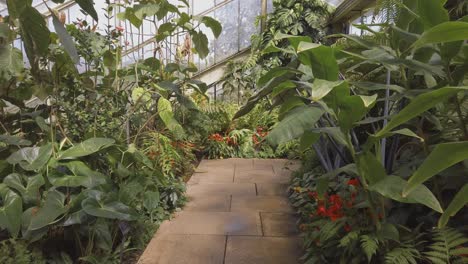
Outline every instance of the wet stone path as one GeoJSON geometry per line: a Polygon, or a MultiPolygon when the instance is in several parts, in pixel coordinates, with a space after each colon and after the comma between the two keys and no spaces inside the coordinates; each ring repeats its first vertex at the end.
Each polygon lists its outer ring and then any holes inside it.
{"type": "Polygon", "coordinates": [[[295,217],[287,199],[287,186],[292,171],[297,168],[298,164],[287,160],[271,159],[267,160],[257,159],[228,159],[224,160],[203,160],[188,183],[187,194],[189,201],[182,211],[177,213],[174,218],[163,223],[137,263],[142,264],[292,264],[299,263],[298,259],[301,254],[301,241],[297,234],[295,217]]]}

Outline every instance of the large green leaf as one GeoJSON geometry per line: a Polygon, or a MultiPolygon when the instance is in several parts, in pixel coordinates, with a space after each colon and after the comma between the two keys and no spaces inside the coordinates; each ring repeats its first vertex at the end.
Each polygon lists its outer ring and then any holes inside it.
{"type": "Polygon", "coordinates": [[[335,88],[341,85],[345,81],[330,81],[319,79],[315,79],[312,85],[310,85],[312,92],[311,94],[312,100],[317,101],[321,100],[324,97],[329,93],[335,88]]]}
{"type": "Polygon", "coordinates": [[[418,40],[413,44],[414,48],[419,48],[427,44],[439,43],[443,43],[457,41],[462,41],[468,39],[468,22],[454,21],[449,21],[451,22],[446,22],[435,26],[428,30],[424,32],[418,40]]]}
{"type": "Polygon", "coordinates": [[[356,155],[356,164],[359,172],[361,176],[366,180],[369,185],[372,185],[377,183],[388,177],[384,167],[383,166],[380,161],[378,161],[374,154],[368,151],[364,152],[356,155]]]}
{"type": "Polygon", "coordinates": [[[75,0],[81,8],[84,11],[88,14],[96,21],[100,20],[99,19],[98,15],[94,7],[94,1],[92,0],[75,0]]]}
{"type": "Polygon", "coordinates": [[[70,162],[64,163],[59,164],[59,167],[64,166],[71,172],[71,175],[59,173],[58,171],[53,171],[49,173],[48,178],[51,183],[52,184],[57,187],[74,187],[83,186],[88,188],[92,188],[99,185],[106,183],[106,176],[98,172],[92,170],[84,163],[80,161],[72,161],[70,162]]]}
{"type": "Polygon", "coordinates": [[[176,136],[182,139],[185,135],[185,131],[179,123],[175,118],[174,115],[170,101],[162,97],[158,99],[158,111],[159,115],[168,129],[176,136]]]}
{"type": "Polygon", "coordinates": [[[316,123],[325,112],[320,108],[311,106],[304,106],[302,107],[298,107],[294,109],[282,120],[274,127],[272,131],[268,134],[267,139],[270,143],[277,145],[291,140],[300,137],[307,130],[309,130],[314,127],[316,123]]]}
{"type": "Polygon", "coordinates": [[[421,165],[414,173],[410,178],[406,187],[404,191],[404,195],[408,195],[420,185],[438,173],[464,160],[468,159],[468,140],[463,142],[457,142],[438,144],[421,165]]]}
{"type": "Polygon", "coordinates": [[[3,181],[4,184],[20,193],[25,203],[31,203],[36,202],[40,194],[39,190],[45,183],[43,176],[39,174],[38,175],[26,177],[16,173],[14,173],[5,177],[3,181]]]}
{"type": "Polygon", "coordinates": [[[201,18],[201,22],[207,27],[211,29],[215,38],[218,38],[220,35],[222,31],[222,25],[215,19],[211,17],[207,16],[204,16],[201,18]]]}
{"type": "Polygon", "coordinates": [[[404,203],[417,203],[422,204],[438,212],[442,213],[443,211],[437,199],[433,194],[426,186],[422,185],[417,186],[412,193],[405,197],[402,196],[403,189],[407,182],[403,179],[399,177],[395,176],[386,176],[385,178],[376,183],[369,186],[370,190],[378,193],[385,197],[404,203]]]}
{"type": "Polygon", "coordinates": [[[439,220],[438,224],[439,228],[442,228],[446,226],[448,222],[450,217],[452,217],[457,214],[459,210],[461,210],[464,206],[468,204],[468,184],[466,184],[456,195],[450,203],[449,205],[439,220]]]}
{"type": "Polygon", "coordinates": [[[31,63],[32,64],[37,62],[37,56],[42,56],[47,53],[50,40],[49,40],[50,32],[48,28],[45,20],[41,13],[31,6],[26,6],[22,11],[19,18],[22,35],[26,52],[31,63]]]}
{"type": "Polygon", "coordinates": [[[115,141],[114,139],[104,138],[91,138],[80,143],[60,153],[59,154],[59,160],[73,159],[90,155],[110,146],[114,145],[115,141]]]}
{"type": "Polygon", "coordinates": [[[9,189],[6,185],[0,184],[0,196],[2,199],[2,204],[0,204],[0,229],[7,229],[11,236],[17,237],[21,227],[21,217],[23,209],[22,208],[22,200],[20,196],[14,192],[9,189]]]}
{"type": "Polygon", "coordinates": [[[84,211],[88,214],[93,216],[112,219],[116,219],[128,221],[132,221],[137,219],[136,213],[133,209],[122,203],[118,201],[104,201],[102,192],[96,191],[89,191],[89,197],[82,201],[82,207],[84,211]]]}
{"type": "Polygon", "coordinates": [[[422,21],[426,29],[448,21],[449,17],[448,12],[446,8],[443,7],[447,0],[419,0],[418,8],[417,13],[422,21]]]}
{"type": "Polygon", "coordinates": [[[153,16],[159,12],[160,6],[159,4],[151,3],[149,4],[138,4],[134,6],[134,13],[137,18],[141,20],[142,20],[146,17],[150,17],[153,16]]]}
{"type": "Polygon", "coordinates": [[[315,78],[331,81],[337,81],[339,69],[337,61],[335,57],[333,48],[321,45],[308,46],[312,43],[300,42],[298,50],[300,50],[299,57],[300,61],[305,65],[312,67],[312,71],[315,78]]]}
{"type": "Polygon", "coordinates": [[[23,58],[21,50],[15,48],[11,45],[0,45],[0,79],[8,80],[13,77],[17,75],[24,69],[23,58]]]}
{"type": "Polygon", "coordinates": [[[208,43],[208,39],[206,35],[202,32],[201,31],[197,32],[195,31],[190,35],[192,36],[192,40],[194,44],[194,47],[198,54],[201,59],[203,59],[207,57],[209,53],[208,43]]]}
{"type": "Polygon", "coordinates": [[[8,162],[13,165],[18,164],[24,169],[28,171],[38,171],[44,168],[50,158],[52,154],[52,150],[53,146],[50,143],[46,145],[41,147],[31,147],[23,148],[17,151],[10,155],[7,159],[8,162]]]}
{"type": "Polygon", "coordinates": [[[73,39],[63,25],[55,13],[52,9],[48,9],[51,11],[52,17],[52,21],[55,29],[64,48],[67,52],[70,57],[75,64],[79,62],[79,56],[73,39]]]}
{"type": "Polygon", "coordinates": [[[55,223],[60,220],[60,216],[64,214],[67,211],[67,207],[64,205],[66,196],[64,194],[56,190],[49,190],[46,195],[46,197],[40,207],[36,207],[35,212],[32,216],[28,229],[34,231],[55,223]]]}
{"type": "Polygon", "coordinates": [[[418,116],[424,112],[432,108],[439,103],[443,102],[447,100],[461,90],[468,89],[468,87],[445,87],[429,92],[424,93],[420,95],[415,98],[404,108],[397,114],[393,116],[386,126],[383,129],[376,133],[376,137],[381,137],[395,128],[400,125],[418,116]]]}

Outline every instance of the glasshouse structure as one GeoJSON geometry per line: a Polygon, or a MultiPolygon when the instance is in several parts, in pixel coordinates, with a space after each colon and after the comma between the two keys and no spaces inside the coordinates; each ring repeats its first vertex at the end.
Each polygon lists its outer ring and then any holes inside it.
{"type": "Polygon", "coordinates": [[[0,0],[0,264],[52,263],[225,264],[449,264],[468,263],[468,1],[457,0],[0,0]]]}

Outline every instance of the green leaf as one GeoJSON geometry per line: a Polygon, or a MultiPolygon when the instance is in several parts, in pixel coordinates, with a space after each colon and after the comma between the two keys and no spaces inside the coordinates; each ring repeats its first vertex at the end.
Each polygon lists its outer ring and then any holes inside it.
{"type": "Polygon", "coordinates": [[[114,145],[115,140],[107,138],[91,138],[80,143],[60,153],[59,154],[59,160],[72,159],[86,156],[90,155],[110,146],[114,145]]]}
{"type": "Polygon", "coordinates": [[[446,226],[449,220],[449,218],[455,216],[458,212],[460,210],[467,204],[468,204],[468,184],[464,185],[461,189],[455,196],[452,200],[447,208],[439,220],[438,224],[439,228],[442,228],[446,226]]]}
{"type": "Polygon", "coordinates": [[[443,209],[441,207],[439,202],[432,192],[424,185],[418,185],[411,194],[405,197],[402,196],[403,191],[404,187],[407,183],[404,179],[396,176],[388,176],[376,183],[370,185],[369,190],[376,192],[380,194],[385,197],[404,203],[418,203],[426,206],[438,212],[442,213],[443,209]]]}
{"type": "Polygon", "coordinates": [[[79,56],[73,39],[63,25],[53,10],[49,8],[51,12],[52,16],[52,21],[55,29],[64,48],[72,60],[75,64],[79,63],[79,56]]]}
{"type": "Polygon", "coordinates": [[[89,197],[82,201],[82,207],[84,211],[88,214],[93,216],[111,219],[117,219],[127,221],[132,221],[137,219],[136,212],[131,208],[118,201],[105,201],[101,192],[93,190],[89,192],[89,197]]]}
{"type": "Polygon", "coordinates": [[[18,49],[13,47],[12,45],[0,45],[0,79],[8,80],[17,75],[21,73],[24,68],[22,52],[18,49]]]}
{"type": "Polygon", "coordinates": [[[22,200],[20,196],[14,192],[9,189],[6,185],[0,184],[0,196],[2,200],[2,206],[0,206],[0,229],[5,229],[9,232],[12,237],[17,237],[21,227],[21,216],[23,211],[22,204],[22,200]]]}
{"type": "Polygon", "coordinates": [[[22,146],[28,146],[32,144],[32,142],[28,140],[23,139],[17,136],[5,135],[0,135],[0,142],[2,142],[9,145],[22,146]]]}
{"type": "Polygon", "coordinates": [[[84,11],[88,14],[96,21],[100,20],[99,19],[98,15],[94,7],[94,3],[93,0],[75,0],[75,1],[81,8],[84,11]]]}
{"type": "Polygon", "coordinates": [[[141,20],[142,20],[147,17],[151,17],[155,15],[159,12],[160,6],[159,4],[138,4],[134,6],[134,13],[137,18],[141,20]]]}
{"type": "Polygon", "coordinates": [[[213,18],[208,16],[204,16],[201,18],[201,22],[206,26],[211,29],[213,33],[215,38],[218,38],[220,35],[222,31],[222,26],[220,23],[220,22],[213,18]]]}
{"type": "Polygon", "coordinates": [[[421,36],[413,45],[415,49],[419,48],[427,44],[442,43],[457,41],[462,41],[468,39],[468,22],[454,21],[449,21],[451,22],[446,22],[435,26],[424,32],[421,36]]]}
{"type": "Polygon", "coordinates": [[[16,173],[14,173],[5,177],[3,181],[4,184],[20,193],[25,203],[32,203],[36,202],[40,194],[39,190],[45,183],[43,176],[39,174],[34,176],[30,176],[26,177],[16,173]],[[23,178],[26,178],[26,186],[24,186],[24,182],[23,178]]]}
{"type": "Polygon", "coordinates": [[[186,137],[185,136],[185,132],[183,128],[179,123],[174,117],[174,115],[170,101],[162,97],[158,99],[158,112],[160,117],[168,129],[176,136],[180,138],[186,137]]]}
{"type": "Polygon", "coordinates": [[[63,164],[59,164],[59,167],[64,166],[68,168],[72,174],[70,175],[66,174],[66,176],[58,171],[53,171],[49,172],[48,178],[51,184],[57,187],[76,187],[83,186],[88,188],[92,188],[99,185],[106,183],[106,176],[98,172],[92,170],[84,163],[80,161],[73,161],[63,164]]]}
{"type": "Polygon", "coordinates": [[[308,106],[304,106],[302,107],[298,107],[292,110],[284,119],[279,122],[267,136],[267,140],[271,143],[276,145],[287,142],[303,135],[305,131],[309,130],[314,127],[316,123],[324,113],[324,112],[321,108],[308,106]]]}
{"type": "Polygon", "coordinates": [[[376,134],[377,137],[381,137],[393,129],[402,124],[418,116],[424,112],[430,109],[439,103],[443,102],[447,100],[461,90],[468,89],[468,87],[445,87],[429,92],[424,93],[420,95],[415,98],[404,108],[397,114],[393,116],[386,126],[378,132],[376,134]]]}
{"type": "Polygon", "coordinates": [[[329,93],[335,88],[343,84],[345,82],[343,81],[330,81],[319,79],[315,79],[312,85],[309,84],[312,89],[312,100],[317,101],[321,100],[324,97],[329,93]]]}
{"type": "Polygon", "coordinates": [[[195,49],[197,52],[201,60],[207,57],[209,53],[208,43],[208,39],[206,35],[202,32],[200,31],[198,32],[194,31],[191,36],[192,36],[192,40],[194,44],[195,49]]]}
{"type": "Polygon", "coordinates": [[[314,77],[317,78],[330,81],[337,81],[338,77],[339,69],[337,61],[335,57],[333,48],[321,45],[306,48],[304,46],[308,45],[311,43],[304,42],[300,42],[299,47],[301,51],[299,54],[299,60],[305,65],[311,66],[314,77]],[[301,47],[304,47],[302,50],[301,47]]]}
{"type": "Polygon", "coordinates": [[[27,55],[29,60],[31,64],[36,64],[38,57],[46,55],[49,46],[50,40],[50,32],[44,19],[41,13],[38,12],[34,7],[28,6],[23,9],[21,13],[19,18],[22,35],[27,55]]]}
{"type": "Polygon", "coordinates": [[[33,147],[23,148],[10,155],[7,159],[8,162],[13,165],[18,164],[24,169],[28,171],[38,171],[44,168],[50,158],[52,154],[52,149],[53,147],[51,143],[41,147],[33,147]]]}
{"type": "Polygon", "coordinates": [[[147,211],[152,212],[157,209],[159,208],[160,196],[159,192],[155,191],[146,191],[144,195],[143,205],[147,211]]]}
{"type": "Polygon", "coordinates": [[[444,143],[436,145],[434,149],[410,178],[406,187],[404,191],[404,196],[409,194],[424,182],[443,170],[452,166],[464,160],[468,159],[468,140],[463,142],[444,143]]]}
{"type": "Polygon", "coordinates": [[[437,25],[449,20],[448,10],[444,6],[446,0],[420,0],[418,6],[417,14],[422,21],[426,29],[431,28],[437,25]]]}
{"type": "Polygon", "coordinates": [[[400,93],[404,93],[405,91],[406,90],[402,87],[397,85],[387,85],[378,83],[366,82],[351,82],[351,84],[361,89],[368,91],[387,90],[387,89],[400,93]]]}
{"type": "Polygon", "coordinates": [[[311,131],[305,131],[303,135],[301,136],[300,140],[300,144],[299,146],[301,151],[304,151],[311,147],[315,142],[317,142],[320,137],[320,133],[315,133],[311,131]]]}
{"type": "Polygon", "coordinates": [[[356,164],[359,172],[361,176],[367,181],[370,186],[377,183],[388,177],[384,167],[371,152],[365,151],[367,152],[360,153],[356,155],[356,164]]]}
{"type": "Polygon", "coordinates": [[[66,206],[64,205],[66,196],[64,194],[56,190],[51,190],[47,192],[45,200],[41,206],[36,208],[35,213],[32,214],[31,221],[29,225],[28,230],[37,230],[47,226],[55,223],[60,220],[58,217],[64,214],[67,210],[66,206]]]}

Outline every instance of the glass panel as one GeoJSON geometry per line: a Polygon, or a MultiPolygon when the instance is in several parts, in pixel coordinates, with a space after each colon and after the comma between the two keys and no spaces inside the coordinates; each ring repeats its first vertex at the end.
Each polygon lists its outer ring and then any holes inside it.
{"type": "Polygon", "coordinates": [[[215,11],[215,18],[222,24],[223,30],[220,36],[215,42],[215,63],[219,62],[228,57],[236,53],[239,49],[239,4],[238,0],[236,0],[231,2],[216,10],[215,11]]]}
{"type": "Polygon", "coordinates": [[[251,41],[250,40],[251,35],[258,33],[259,29],[255,27],[255,21],[257,17],[261,15],[261,0],[240,0],[240,25],[239,30],[240,30],[239,34],[240,49],[244,49],[250,46],[251,41]]]}
{"type": "Polygon", "coordinates": [[[206,11],[211,8],[214,7],[215,3],[214,0],[192,0],[192,10],[195,15],[203,12],[206,11]]]}

